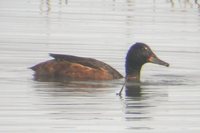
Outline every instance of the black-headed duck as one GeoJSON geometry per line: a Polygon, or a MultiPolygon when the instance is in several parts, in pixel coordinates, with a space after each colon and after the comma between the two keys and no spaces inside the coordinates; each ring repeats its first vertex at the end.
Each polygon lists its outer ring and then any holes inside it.
{"type": "MultiPolygon", "coordinates": [[[[54,59],[43,62],[31,67],[31,69],[35,71],[35,72],[34,76],[36,80],[39,79],[53,79],[57,81],[62,80],[110,80],[123,78],[123,76],[116,70],[109,65],[101,61],[91,58],[79,57],[70,55],[54,54],[50,54],[50,56],[54,58],[54,59]]],[[[129,81],[139,82],[140,80],[140,73],[142,66],[146,63],[153,63],[166,66],[169,66],[169,64],[161,60],[154,54],[150,48],[150,47],[143,43],[137,43],[133,45],[132,45],[128,51],[126,58],[125,66],[126,72],[126,79],[129,81]]]]}

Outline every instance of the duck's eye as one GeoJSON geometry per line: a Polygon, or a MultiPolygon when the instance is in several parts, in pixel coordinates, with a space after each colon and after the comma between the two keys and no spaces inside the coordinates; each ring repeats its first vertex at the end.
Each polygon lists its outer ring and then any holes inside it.
{"type": "Polygon", "coordinates": [[[146,47],[143,48],[146,50],[148,50],[148,48],[146,47]]]}

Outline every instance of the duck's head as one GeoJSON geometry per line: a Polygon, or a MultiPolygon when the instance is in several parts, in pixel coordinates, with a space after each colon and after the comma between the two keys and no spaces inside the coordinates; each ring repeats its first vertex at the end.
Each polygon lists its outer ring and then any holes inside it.
{"type": "Polygon", "coordinates": [[[152,63],[161,65],[166,66],[167,66],[168,68],[169,64],[159,59],[153,52],[148,45],[147,45],[143,43],[137,43],[133,45],[132,45],[129,50],[126,57],[126,76],[128,80],[139,81],[140,81],[140,71],[142,66],[146,63],[152,63]]]}

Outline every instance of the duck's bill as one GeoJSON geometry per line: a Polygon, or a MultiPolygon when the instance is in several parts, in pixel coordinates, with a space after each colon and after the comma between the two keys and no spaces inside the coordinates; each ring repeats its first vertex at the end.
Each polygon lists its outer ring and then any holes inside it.
{"type": "Polygon", "coordinates": [[[161,60],[157,57],[156,56],[152,56],[147,60],[150,62],[156,64],[162,65],[168,67],[169,67],[169,63],[166,62],[161,60]]]}

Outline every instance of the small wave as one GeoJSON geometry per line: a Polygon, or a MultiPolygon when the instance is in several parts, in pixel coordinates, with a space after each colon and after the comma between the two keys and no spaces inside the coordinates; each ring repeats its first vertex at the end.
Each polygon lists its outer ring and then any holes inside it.
{"type": "Polygon", "coordinates": [[[156,77],[155,79],[152,78],[144,81],[143,80],[142,85],[154,85],[159,86],[157,85],[162,86],[176,86],[187,85],[191,85],[191,81],[192,83],[191,79],[190,79],[187,77],[183,75],[167,74],[160,74],[156,75],[152,75],[156,77]],[[157,78],[158,77],[160,78],[157,78]]]}

